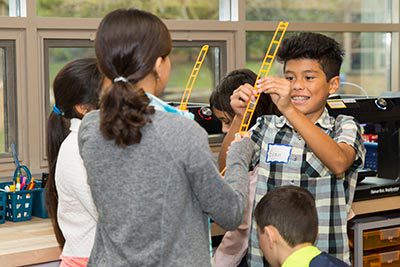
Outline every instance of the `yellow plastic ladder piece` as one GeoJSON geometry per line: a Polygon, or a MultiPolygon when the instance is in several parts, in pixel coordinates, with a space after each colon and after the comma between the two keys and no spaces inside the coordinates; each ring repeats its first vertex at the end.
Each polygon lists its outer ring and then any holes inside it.
{"type": "Polygon", "coordinates": [[[193,86],[197,78],[200,69],[202,65],[209,48],[209,46],[208,45],[204,45],[201,49],[198,56],[195,64],[190,75],[186,85],[180,104],[179,109],[182,110],[187,110],[187,106],[193,86]]]}
{"type": "MultiPolygon", "coordinates": [[[[280,21],[278,25],[272,39],[270,43],[257,77],[254,87],[256,91],[258,91],[257,82],[261,77],[267,77],[272,65],[279,47],[288,27],[289,23],[280,21]]],[[[248,131],[249,126],[260,96],[260,92],[255,95],[255,101],[249,101],[246,108],[241,124],[239,131],[241,135],[248,131]]]]}

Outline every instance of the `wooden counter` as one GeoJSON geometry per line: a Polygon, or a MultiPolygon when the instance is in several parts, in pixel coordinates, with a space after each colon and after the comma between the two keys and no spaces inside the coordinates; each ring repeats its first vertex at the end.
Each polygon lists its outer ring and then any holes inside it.
{"type": "Polygon", "coordinates": [[[353,202],[352,209],[355,214],[356,215],[360,215],[391,210],[398,210],[400,216],[400,196],[391,196],[393,197],[388,197],[368,200],[360,201],[353,202]]]}
{"type": "MultiPolygon", "coordinates": [[[[4,224],[0,224],[0,267],[19,266],[49,262],[58,260],[61,252],[56,241],[50,219],[41,219],[33,216],[31,221],[14,223],[8,221],[4,224]]],[[[212,236],[222,235],[226,232],[217,225],[213,223],[212,226],[212,236]]]]}
{"type": "Polygon", "coordinates": [[[41,219],[36,217],[32,217],[32,220],[24,222],[17,222],[17,223],[6,221],[6,224],[0,224],[0,264],[2,267],[15,266],[20,266],[54,261],[59,259],[59,256],[61,251],[58,246],[51,223],[50,219],[41,219]]]}

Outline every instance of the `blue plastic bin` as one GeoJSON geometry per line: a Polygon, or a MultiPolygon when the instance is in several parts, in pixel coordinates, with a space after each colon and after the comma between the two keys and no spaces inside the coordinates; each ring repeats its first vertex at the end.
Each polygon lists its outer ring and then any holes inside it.
{"type": "MultiPolygon", "coordinates": [[[[46,207],[45,194],[44,188],[41,188],[41,181],[36,181],[35,183],[35,187],[32,191],[31,189],[33,195],[32,202],[32,207],[31,216],[33,216],[43,218],[48,218],[48,215],[46,207]]],[[[2,182],[4,183],[0,183],[0,188],[2,189],[6,186],[12,185],[12,182],[2,182]]],[[[8,192],[4,194],[9,194],[8,192]]],[[[20,191],[20,192],[24,192],[25,190],[24,191],[20,191]]],[[[1,220],[0,218],[0,222],[1,224],[1,220]]]]}
{"type": "Polygon", "coordinates": [[[5,223],[6,209],[6,198],[7,194],[4,192],[0,192],[0,224],[1,224],[5,223]]]}
{"type": "Polygon", "coordinates": [[[35,188],[33,194],[32,216],[43,218],[49,218],[46,206],[45,190],[43,189],[45,188],[41,188],[41,182],[39,181],[35,183],[35,188]]]}
{"type": "Polygon", "coordinates": [[[6,202],[6,219],[15,222],[26,221],[31,219],[32,212],[33,190],[22,190],[24,191],[10,192],[6,193],[7,197],[6,202]]]}

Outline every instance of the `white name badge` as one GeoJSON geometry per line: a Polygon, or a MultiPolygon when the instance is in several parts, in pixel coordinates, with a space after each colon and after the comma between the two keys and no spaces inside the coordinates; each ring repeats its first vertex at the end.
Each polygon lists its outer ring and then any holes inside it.
{"type": "Polygon", "coordinates": [[[289,145],[275,144],[268,144],[268,148],[267,153],[266,162],[273,163],[288,163],[291,154],[292,148],[293,147],[289,145]]]}

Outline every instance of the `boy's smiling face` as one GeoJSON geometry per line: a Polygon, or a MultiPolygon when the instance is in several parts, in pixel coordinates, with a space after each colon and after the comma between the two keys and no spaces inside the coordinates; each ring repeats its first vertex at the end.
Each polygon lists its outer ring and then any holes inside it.
{"type": "Polygon", "coordinates": [[[291,82],[291,99],[294,106],[304,114],[312,121],[315,122],[321,115],[324,109],[328,96],[336,92],[339,87],[339,77],[336,76],[327,81],[327,77],[322,69],[320,63],[316,60],[303,58],[305,59],[300,59],[288,60],[285,65],[285,78],[291,82]]]}

